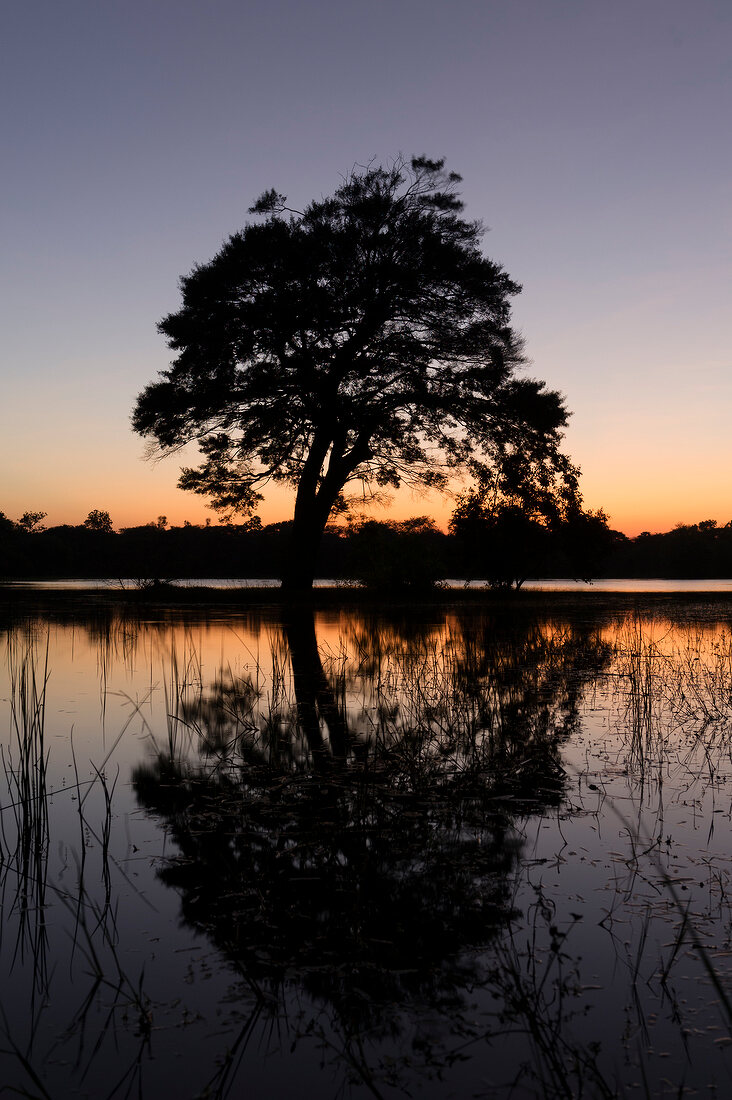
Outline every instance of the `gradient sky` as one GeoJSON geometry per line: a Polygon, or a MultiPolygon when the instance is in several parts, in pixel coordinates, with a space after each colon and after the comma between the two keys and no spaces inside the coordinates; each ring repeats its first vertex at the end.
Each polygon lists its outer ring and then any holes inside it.
{"type": "MultiPolygon", "coordinates": [[[[262,190],[276,186],[297,206],[330,191],[354,164],[423,152],[462,174],[466,213],[489,226],[484,249],[525,287],[513,311],[536,375],[564,392],[573,416],[565,447],[582,469],[586,505],[606,508],[613,525],[631,534],[709,518],[731,520],[732,392],[730,321],[732,210],[732,3],[712,0],[331,0],[28,0],[3,4],[0,16],[0,94],[2,109],[0,508],[13,519],[28,509],[48,511],[47,523],[81,522],[92,507],[108,509],[116,526],[146,522],[162,513],[175,523],[211,516],[201,499],[176,489],[177,462],[144,463],[144,442],[130,431],[129,416],[137,394],[170,357],[155,323],[179,304],[178,278],[214,254],[262,190]]],[[[450,501],[404,496],[394,513],[449,516],[450,501]]],[[[260,510],[264,521],[288,517],[289,502],[279,496],[260,510]]]]}

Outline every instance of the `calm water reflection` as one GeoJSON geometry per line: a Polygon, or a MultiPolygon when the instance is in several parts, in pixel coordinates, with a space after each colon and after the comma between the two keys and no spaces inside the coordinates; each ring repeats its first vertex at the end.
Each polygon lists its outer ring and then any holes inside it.
{"type": "Polygon", "coordinates": [[[242,616],[217,609],[214,619],[187,612],[16,612],[2,624],[6,650],[2,817],[2,1081],[31,1095],[249,1096],[356,1095],[614,1096],[645,1078],[650,1095],[666,1094],[665,1077],[698,1089],[727,1082],[728,976],[732,646],[720,606],[669,607],[648,616],[585,606],[553,612],[435,607],[403,611],[299,613],[263,608],[242,616]]]}

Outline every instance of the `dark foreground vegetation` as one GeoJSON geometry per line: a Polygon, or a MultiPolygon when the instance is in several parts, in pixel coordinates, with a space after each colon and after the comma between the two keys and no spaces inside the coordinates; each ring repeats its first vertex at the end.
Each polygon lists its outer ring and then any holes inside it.
{"type": "MultiPolygon", "coordinates": [[[[732,576],[732,522],[721,527],[711,520],[692,525],[680,525],[669,532],[628,537],[608,527],[603,516],[584,513],[577,522],[549,528],[510,512],[499,521],[453,522],[448,533],[441,532],[429,518],[419,517],[402,522],[370,520],[327,528],[319,552],[316,575],[335,579],[351,579],[377,589],[424,588],[444,578],[481,579],[498,588],[518,585],[530,578],[571,577],[582,579],[609,577],[719,578],[732,576]]],[[[282,577],[291,548],[291,523],[169,527],[162,516],[156,522],[115,532],[107,512],[92,512],[84,524],[42,527],[43,516],[13,522],[0,512],[0,579],[60,578],[112,578],[151,579],[247,577],[264,579],[282,577]]]]}

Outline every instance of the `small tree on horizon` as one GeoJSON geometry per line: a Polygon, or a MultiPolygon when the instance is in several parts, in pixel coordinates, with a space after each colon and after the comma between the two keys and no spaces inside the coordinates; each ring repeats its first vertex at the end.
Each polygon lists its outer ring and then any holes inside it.
{"type": "Polygon", "coordinates": [[[46,518],[47,514],[45,511],[27,511],[21,516],[17,522],[17,526],[22,530],[28,533],[39,532],[45,530],[42,520],[46,518]]]}
{"type": "Polygon", "coordinates": [[[98,532],[107,533],[112,533],[113,527],[111,517],[108,511],[93,509],[88,515],[84,521],[83,525],[86,529],[98,532]]]}
{"type": "Polygon", "coordinates": [[[445,171],[444,162],[421,158],[355,169],[332,194],[297,212],[275,190],[265,193],[249,212],[265,217],[234,234],[210,262],[196,267],[181,282],[183,306],[158,324],[177,358],[139,397],[133,415],[133,428],[166,454],[195,440],[204,456],[201,466],[182,470],[179,486],[210,497],[214,508],[251,515],[269,481],[289,483],[296,489],[291,551],[283,582],[296,590],[311,586],[320,538],[334,509],[342,508],[349,486],[357,483],[366,494],[405,484],[418,488],[445,488],[451,476],[482,457],[498,439],[513,452],[542,453],[546,462],[562,464],[559,447],[568,415],[561,395],[518,373],[524,362],[520,340],[510,326],[510,299],[521,289],[500,266],[481,253],[481,224],[465,219],[457,188],[461,177],[445,171]]]}

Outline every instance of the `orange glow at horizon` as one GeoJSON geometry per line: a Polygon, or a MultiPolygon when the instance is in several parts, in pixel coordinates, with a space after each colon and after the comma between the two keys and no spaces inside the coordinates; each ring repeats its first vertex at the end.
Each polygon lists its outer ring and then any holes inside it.
{"type": "MultiPolygon", "coordinates": [[[[97,461],[91,462],[81,444],[57,446],[53,460],[26,464],[22,448],[17,445],[4,469],[6,479],[0,509],[14,521],[28,510],[47,511],[46,526],[81,524],[92,509],[108,510],[115,529],[146,524],[164,515],[169,525],[219,523],[219,515],[199,496],[176,487],[180,466],[198,460],[194,450],[160,462],[142,462],[140,441],[132,436],[126,423],[121,423],[117,438],[110,433],[88,431],[85,443],[94,445],[97,461]]],[[[583,470],[580,485],[586,509],[604,509],[611,527],[633,537],[642,531],[657,532],[672,530],[678,523],[691,524],[714,518],[721,527],[732,519],[732,504],[725,506],[729,496],[724,455],[727,437],[708,432],[706,454],[698,447],[691,462],[688,449],[662,453],[639,429],[626,437],[622,447],[617,447],[616,420],[601,433],[586,430],[592,414],[589,408],[575,415],[568,434],[566,451],[578,459],[583,470]]],[[[355,507],[374,518],[401,520],[416,516],[428,515],[445,531],[455,504],[453,495],[434,492],[421,494],[404,489],[393,493],[386,507],[355,507]]],[[[258,514],[263,524],[292,519],[294,491],[278,485],[268,485],[258,514]]],[[[455,483],[453,492],[459,492],[465,483],[455,483]]]]}
{"type": "MultiPolygon", "coordinates": [[[[11,494],[5,496],[2,510],[12,519],[17,519],[25,510],[47,510],[46,525],[81,524],[92,509],[97,508],[109,511],[115,530],[146,524],[165,516],[169,526],[219,524],[220,514],[207,506],[205,499],[170,486],[162,493],[159,486],[142,494],[139,484],[106,494],[76,485],[70,493],[55,493],[55,503],[44,498],[13,501],[11,494]]],[[[584,506],[593,510],[602,508],[608,516],[610,527],[633,537],[644,531],[655,533],[672,530],[677,524],[694,524],[706,519],[715,519],[721,527],[732,519],[732,511],[722,511],[710,492],[698,492],[692,506],[686,493],[681,495],[673,485],[663,486],[654,485],[651,505],[640,485],[633,496],[622,494],[608,484],[602,487],[603,491],[593,491],[584,486],[584,506]]],[[[393,494],[388,505],[355,508],[373,519],[402,521],[417,516],[430,516],[441,530],[446,530],[455,504],[454,496],[434,492],[422,494],[402,490],[393,494]]],[[[293,518],[294,492],[276,485],[270,488],[256,513],[264,525],[293,518]]]]}

